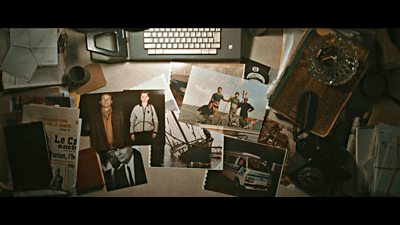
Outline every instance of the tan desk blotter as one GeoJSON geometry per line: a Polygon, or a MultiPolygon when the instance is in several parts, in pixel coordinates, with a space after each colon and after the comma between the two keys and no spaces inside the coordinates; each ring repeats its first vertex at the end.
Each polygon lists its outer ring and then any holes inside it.
{"type": "Polygon", "coordinates": [[[357,72],[352,79],[345,84],[337,87],[332,86],[328,86],[319,81],[310,74],[307,68],[308,58],[311,53],[311,47],[320,36],[315,30],[311,30],[304,38],[302,42],[300,43],[292,61],[283,74],[281,79],[273,93],[270,97],[269,103],[270,107],[289,119],[294,122],[296,117],[297,103],[300,96],[306,91],[311,90],[319,96],[314,128],[311,129],[311,132],[321,137],[327,136],[333,127],[340,113],[343,109],[363,76],[367,68],[366,59],[368,55],[368,51],[360,46],[357,46],[359,50],[359,54],[360,64],[357,72]]]}
{"type": "Polygon", "coordinates": [[[85,65],[84,68],[89,71],[91,76],[88,82],[76,89],[76,93],[79,94],[84,94],[98,89],[105,86],[106,84],[106,80],[102,69],[100,64],[96,63],[85,65]]]}

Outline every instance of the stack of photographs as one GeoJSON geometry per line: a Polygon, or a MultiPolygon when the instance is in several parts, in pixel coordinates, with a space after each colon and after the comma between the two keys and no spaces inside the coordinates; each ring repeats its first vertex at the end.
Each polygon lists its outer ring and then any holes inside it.
{"type": "Polygon", "coordinates": [[[126,90],[121,92],[104,93],[83,95],[80,102],[80,106],[82,114],[83,124],[90,136],[91,147],[98,153],[100,159],[104,180],[108,191],[134,186],[147,183],[147,181],[140,145],[163,145],[165,142],[165,136],[164,132],[165,128],[165,99],[164,90],[126,90]]]}
{"type": "Polygon", "coordinates": [[[81,96],[80,107],[83,120],[83,133],[90,135],[91,147],[98,153],[107,190],[111,191],[147,183],[146,168],[160,168],[167,169],[174,168],[203,170],[205,175],[201,189],[234,196],[275,196],[282,180],[287,151],[289,154],[293,143],[289,134],[291,128],[282,126],[272,126],[269,120],[268,95],[271,85],[253,80],[244,79],[245,64],[194,64],[172,62],[169,76],[161,75],[138,86],[119,92],[88,94],[81,96]],[[143,161],[142,154],[149,150],[150,156],[148,165],[143,161]]]}

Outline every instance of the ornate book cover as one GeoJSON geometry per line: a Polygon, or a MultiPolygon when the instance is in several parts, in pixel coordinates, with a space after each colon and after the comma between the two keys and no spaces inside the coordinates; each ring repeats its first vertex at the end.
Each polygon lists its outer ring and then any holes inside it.
{"type": "MultiPolygon", "coordinates": [[[[312,60],[316,58],[328,61],[332,59],[330,63],[334,64],[339,61],[340,54],[338,52],[341,46],[337,47],[332,50],[325,46],[320,52],[317,48],[319,43],[324,36],[319,34],[314,30],[310,30],[304,37],[299,45],[296,53],[292,61],[286,69],[280,81],[277,85],[269,100],[269,106],[280,114],[286,117],[293,122],[295,121],[298,98],[306,91],[310,90],[314,92],[318,95],[318,105],[315,124],[311,132],[319,136],[324,137],[329,134],[335,123],[340,113],[348,101],[357,85],[363,76],[367,68],[366,59],[368,55],[368,51],[355,43],[351,45],[356,49],[357,61],[354,72],[349,79],[342,83],[336,83],[331,81],[332,86],[320,77],[312,75],[311,71],[321,72],[322,68],[315,68],[312,60]],[[323,51],[328,52],[328,50],[332,51],[330,56],[325,57],[323,51]]],[[[333,76],[336,74],[326,73],[325,76],[333,76]]]]}

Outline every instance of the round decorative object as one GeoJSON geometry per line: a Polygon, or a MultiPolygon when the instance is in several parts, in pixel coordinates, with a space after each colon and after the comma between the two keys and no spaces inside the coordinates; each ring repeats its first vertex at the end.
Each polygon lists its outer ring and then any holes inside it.
{"type": "Polygon", "coordinates": [[[311,75],[323,83],[330,86],[338,86],[346,83],[356,74],[359,66],[359,53],[358,49],[350,39],[338,33],[336,34],[330,34],[320,37],[311,47],[311,54],[308,60],[308,70],[311,75]]]}

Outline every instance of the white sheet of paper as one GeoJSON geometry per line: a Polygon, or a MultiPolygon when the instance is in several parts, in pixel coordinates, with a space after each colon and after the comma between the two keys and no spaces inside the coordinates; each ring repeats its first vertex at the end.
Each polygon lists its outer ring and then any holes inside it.
{"type": "Polygon", "coordinates": [[[55,66],[58,64],[57,55],[57,46],[56,48],[46,47],[42,47],[38,48],[33,46],[32,51],[38,61],[38,63],[40,67],[47,66],[55,66]]]}
{"type": "Polygon", "coordinates": [[[37,47],[41,48],[44,47],[48,47],[57,48],[57,29],[55,28],[36,28],[32,29],[28,29],[28,35],[30,39],[31,47],[37,47]]]}
{"type": "Polygon", "coordinates": [[[32,78],[32,76],[35,72],[38,66],[38,63],[32,51],[28,48],[15,46],[11,46],[3,62],[2,66],[2,70],[17,78],[19,78],[28,81],[32,78]]]}
{"type": "Polygon", "coordinates": [[[15,29],[10,29],[10,45],[13,46],[17,46],[21,47],[30,48],[31,46],[29,39],[28,32],[29,29],[21,28],[13,28],[15,29]]]}
{"type": "Polygon", "coordinates": [[[38,61],[39,66],[54,66],[58,64],[57,49],[57,28],[47,28],[41,29],[36,28],[34,29],[28,29],[28,35],[33,53],[34,53],[38,61]]]}
{"type": "Polygon", "coordinates": [[[38,61],[38,66],[54,66],[58,64],[57,49],[58,43],[58,36],[56,28],[36,28],[28,29],[18,28],[16,29],[10,29],[10,42],[11,46],[16,46],[21,47],[30,48],[38,61]]]}
{"type": "Polygon", "coordinates": [[[64,74],[65,65],[62,54],[60,54],[58,59],[59,63],[57,66],[52,66],[38,67],[29,81],[15,77],[8,73],[3,71],[3,75],[2,79],[3,85],[5,89],[9,89],[29,87],[35,87],[55,85],[62,85],[62,78],[64,74]]]}

